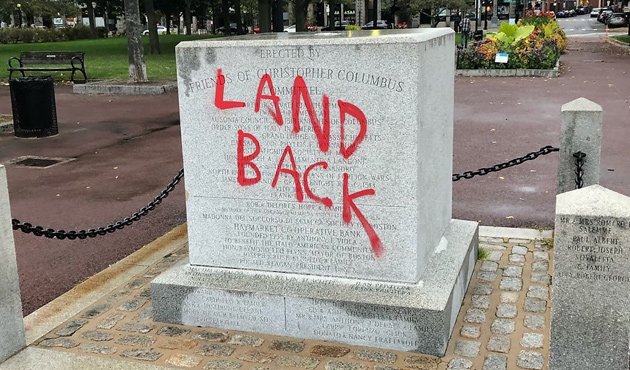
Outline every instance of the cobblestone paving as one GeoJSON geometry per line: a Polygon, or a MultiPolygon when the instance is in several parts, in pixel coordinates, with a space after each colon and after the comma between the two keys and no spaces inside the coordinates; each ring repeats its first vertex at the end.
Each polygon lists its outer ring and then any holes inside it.
{"type": "Polygon", "coordinates": [[[228,330],[191,327],[154,322],[152,318],[149,284],[153,278],[186,255],[185,248],[168,256],[65,323],[54,329],[36,343],[37,346],[58,350],[187,369],[260,369],[371,370],[455,370],[467,369],[490,370],[525,369],[545,369],[548,358],[548,329],[550,313],[549,294],[551,254],[543,241],[485,238],[481,237],[480,246],[486,253],[486,259],[478,261],[445,356],[441,359],[417,354],[345,345],[329,342],[266,335],[228,330]]]}
{"type": "Polygon", "coordinates": [[[549,289],[551,280],[552,252],[545,240],[527,240],[492,238],[480,237],[480,248],[484,250],[486,258],[477,262],[476,271],[470,284],[445,356],[441,360],[439,370],[482,370],[547,369],[549,347],[550,293],[549,289]]]}

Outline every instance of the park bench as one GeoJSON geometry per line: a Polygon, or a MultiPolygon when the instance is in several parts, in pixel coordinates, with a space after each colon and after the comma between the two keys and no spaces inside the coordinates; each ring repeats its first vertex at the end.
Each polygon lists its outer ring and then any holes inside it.
{"type": "Polygon", "coordinates": [[[76,83],[85,83],[87,79],[84,62],[84,52],[33,51],[21,52],[19,58],[15,57],[10,58],[8,62],[9,79],[11,79],[13,72],[20,72],[23,78],[26,71],[71,71],[71,81],[75,82],[74,78],[77,71],[81,72],[84,79],[76,83]]]}

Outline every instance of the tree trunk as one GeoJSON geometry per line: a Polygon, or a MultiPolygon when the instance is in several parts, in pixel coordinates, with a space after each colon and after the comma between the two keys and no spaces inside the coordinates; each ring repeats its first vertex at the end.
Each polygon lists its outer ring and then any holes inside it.
{"type": "Polygon", "coordinates": [[[125,28],[128,41],[129,76],[129,82],[148,82],[147,76],[146,67],[144,60],[144,54],[141,34],[142,30],[139,8],[139,0],[124,0],[125,10],[125,28]]]}
{"type": "Polygon", "coordinates": [[[184,26],[186,30],[185,33],[187,35],[191,35],[192,18],[191,11],[191,0],[185,0],[184,17],[184,26]]]}
{"type": "Polygon", "coordinates": [[[229,15],[230,1],[228,0],[222,0],[222,14],[223,32],[226,36],[231,34],[230,19],[229,15]]]}
{"type": "Polygon", "coordinates": [[[295,0],[295,6],[294,10],[296,25],[296,31],[301,32],[306,31],[305,24],[305,9],[306,1],[304,0],[295,0]]]}
{"type": "Polygon", "coordinates": [[[172,17],[171,13],[165,13],[164,15],[166,22],[166,31],[167,35],[170,35],[171,33],[171,29],[172,17]]]}
{"type": "Polygon", "coordinates": [[[91,0],[87,0],[86,2],[89,20],[91,30],[94,31],[96,30],[95,18],[95,14],[93,5],[91,0]]]}
{"type": "Polygon", "coordinates": [[[259,14],[259,26],[262,32],[271,32],[271,16],[270,11],[271,7],[270,2],[272,0],[258,0],[259,14]]]}
{"type": "Polygon", "coordinates": [[[283,10],[284,11],[283,3],[284,4],[283,0],[272,0],[272,14],[273,28],[273,32],[284,32],[283,10]]]}
{"type": "Polygon", "coordinates": [[[150,50],[150,54],[161,54],[158,35],[157,30],[157,22],[155,13],[153,0],[144,0],[144,6],[147,17],[147,28],[149,32],[150,50]]]}
{"type": "Polygon", "coordinates": [[[237,17],[236,21],[237,29],[237,34],[240,34],[242,29],[243,29],[242,22],[241,1],[239,0],[233,0],[234,7],[236,16],[237,17]]]}
{"type": "Polygon", "coordinates": [[[221,16],[222,16],[220,8],[218,1],[213,1],[212,4],[212,23],[211,30],[213,34],[216,34],[216,29],[220,26],[221,22],[221,16]]]}

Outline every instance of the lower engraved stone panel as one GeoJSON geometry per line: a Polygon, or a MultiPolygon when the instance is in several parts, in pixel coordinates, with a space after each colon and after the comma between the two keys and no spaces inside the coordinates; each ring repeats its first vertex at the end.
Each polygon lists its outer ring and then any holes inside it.
{"type": "Polygon", "coordinates": [[[473,222],[453,220],[440,245],[428,263],[424,278],[414,284],[378,282],[366,280],[273,272],[185,265],[175,267],[156,278],[151,285],[155,321],[200,326],[251,331],[302,338],[331,340],[343,343],[423,353],[438,356],[444,353],[473,270],[477,249],[477,224],[473,222]]]}
{"type": "Polygon", "coordinates": [[[415,351],[423,347],[425,343],[433,343],[438,348],[445,344],[443,340],[448,339],[448,332],[436,332],[435,320],[440,321],[442,315],[437,312],[433,315],[423,310],[416,310],[407,308],[360,304],[347,302],[329,302],[310,299],[297,298],[287,300],[287,327],[288,335],[307,338],[332,340],[352,344],[409,351],[415,351]]]}
{"type": "Polygon", "coordinates": [[[382,241],[383,255],[376,257],[370,245],[370,240],[357,219],[348,224],[341,219],[342,206],[335,206],[330,209],[318,204],[284,200],[249,199],[242,204],[238,199],[195,197],[195,202],[189,203],[187,209],[189,230],[190,260],[193,265],[301,273],[328,276],[352,277],[379,280],[413,282],[418,280],[417,270],[420,258],[424,259],[425,248],[418,254],[418,240],[415,236],[414,212],[406,207],[390,206],[360,205],[382,241]]]}
{"type": "Polygon", "coordinates": [[[181,302],[181,323],[205,327],[230,328],[238,327],[243,330],[252,331],[262,331],[275,334],[282,334],[284,330],[284,298],[280,296],[264,295],[253,293],[199,288],[189,293],[181,302]]]}

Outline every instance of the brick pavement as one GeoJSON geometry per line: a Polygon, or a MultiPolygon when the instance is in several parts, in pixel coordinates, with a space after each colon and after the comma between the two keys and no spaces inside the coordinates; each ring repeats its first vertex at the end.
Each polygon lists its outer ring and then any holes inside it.
{"type": "Polygon", "coordinates": [[[339,370],[445,370],[468,369],[490,370],[507,369],[547,369],[549,343],[550,291],[552,258],[550,239],[523,239],[481,236],[480,245],[484,258],[478,261],[445,356],[440,358],[410,353],[347,345],[315,340],[305,340],[229,330],[192,327],[154,322],[152,318],[149,282],[161,272],[186,257],[188,251],[185,246],[167,255],[54,329],[35,341],[34,346],[59,351],[129,361],[128,368],[133,370],[134,364],[147,363],[173,368],[208,369],[312,369],[339,370]]]}

